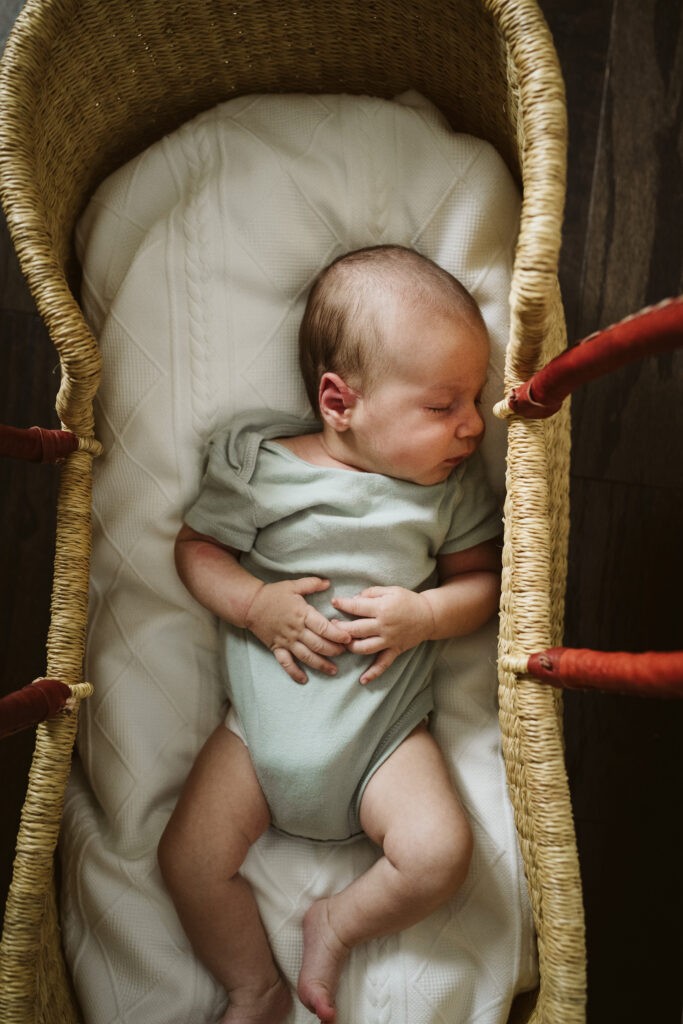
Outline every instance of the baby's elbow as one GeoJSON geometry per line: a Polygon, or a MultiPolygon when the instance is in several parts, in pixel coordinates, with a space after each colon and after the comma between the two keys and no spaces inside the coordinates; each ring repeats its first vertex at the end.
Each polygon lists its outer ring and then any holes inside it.
{"type": "Polygon", "coordinates": [[[208,546],[212,548],[221,547],[215,539],[197,532],[187,524],[183,523],[176,537],[174,545],[174,558],[177,571],[182,580],[186,583],[189,570],[196,560],[202,557],[202,553],[206,551],[208,546]]]}
{"type": "Polygon", "coordinates": [[[185,569],[187,561],[188,549],[188,542],[194,538],[190,535],[195,531],[191,531],[184,523],[176,536],[174,546],[174,561],[177,572],[181,579],[185,579],[185,569]]]}

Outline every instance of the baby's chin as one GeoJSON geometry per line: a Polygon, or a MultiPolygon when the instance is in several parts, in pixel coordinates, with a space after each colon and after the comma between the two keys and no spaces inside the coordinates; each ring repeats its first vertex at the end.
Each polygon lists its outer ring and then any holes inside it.
{"type": "Polygon", "coordinates": [[[465,456],[457,458],[444,460],[435,465],[419,467],[398,460],[394,461],[377,459],[367,459],[363,466],[359,465],[354,467],[362,471],[370,472],[422,486],[432,486],[442,483],[448,479],[455,470],[465,460],[465,456]]]}
{"type": "Polygon", "coordinates": [[[455,470],[456,466],[448,464],[443,464],[433,469],[420,474],[402,475],[396,475],[396,479],[401,479],[414,484],[427,487],[436,485],[445,482],[455,470]]]}

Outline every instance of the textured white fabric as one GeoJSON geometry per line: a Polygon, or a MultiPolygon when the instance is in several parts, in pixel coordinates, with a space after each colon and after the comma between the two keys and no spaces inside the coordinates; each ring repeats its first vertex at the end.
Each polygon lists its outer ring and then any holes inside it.
{"type": "MultiPolygon", "coordinates": [[[[371,98],[288,96],[242,97],[201,115],[118,171],[101,186],[81,220],[78,240],[84,271],[83,301],[101,343],[105,369],[98,407],[98,432],[107,454],[96,464],[92,593],[87,674],[97,691],[85,708],[63,826],[63,927],[67,953],[87,1024],[177,1024],[217,1020],[224,995],[194,958],[159,878],[155,846],[197,750],[222,715],[214,620],[187,595],[174,572],[172,547],[183,513],[199,487],[205,440],[231,414],[257,405],[303,414],[307,406],[296,366],[296,334],[308,285],[317,271],[338,253],[366,244],[397,242],[415,246],[459,276],[479,301],[495,345],[485,407],[500,396],[510,274],[520,203],[507,169],[488,144],[451,133],[439,113],[412,92],[391,103],[371,98]]],[[[513,994],[535,980],[534,946],[523,874],[506,788],[495,704],[495,623],[471,637],[449,643],[438,668],[435,734],[447,752],[474,829],[476,849],[468,880],[455,901],[404,933],[355,949],[343,977],[338,998],[340,1024],[496,1024],[505,1020],[513,994]]],[[[253,848],[245,865],[281,967],[295,983],[301,956],[300,919],[313,898],[338,890],[371,863],[377,852],[364,840],[345,846],[320,846],[267,833],[253,848]]],[[[493,483],[503,493],[504,429],[490,416],[484,454],[493,483]]],[[[289,1024],[309,1023],[313,1017],[298,1004],[289,1024]]]]}

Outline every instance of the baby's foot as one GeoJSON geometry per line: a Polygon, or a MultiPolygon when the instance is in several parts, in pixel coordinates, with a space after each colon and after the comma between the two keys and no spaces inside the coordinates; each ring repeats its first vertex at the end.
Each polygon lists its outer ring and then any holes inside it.
{"type": "Polygon", "coordinates": [[[292,998],[288,987],[281,977],[275,984],[268,988],[256,990],[247,988],[233,990],[230,994],[230,999],[227,1011],[221,1020],[220,1024],[280,1024],[288,1014],[292,1006],[292,998]]]}
{"type": "Polygon", "coordinates": [[[299,976],[297,992],[301,1002],[325,1024],[330,1024],[336,1020],[335,997],[341,972],[350,950],[339,938],[330,923],[329,917],[328,900],[323,899],[314,903],[305,915],[303,925],[304,947],[302,968],[299,976]]]}

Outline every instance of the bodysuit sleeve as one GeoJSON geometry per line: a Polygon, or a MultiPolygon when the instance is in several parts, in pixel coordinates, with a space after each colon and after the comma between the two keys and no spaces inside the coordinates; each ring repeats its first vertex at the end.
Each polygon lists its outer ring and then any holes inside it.
{"type": "Polygon", "coordinates": [[[241,458],[242,454],[231,441],[230,429],[220,431],[211,438],[208,449],[208,460],[199,495],[184,517],[185,523],[198,532],[214,538],[221,543],[243,552],[250,551],[257,532],[255,503],[251,483],[251,460],[241,458]]]}
{"type": "Polygon", "coordinates": [[[502,516],[500,507],[487,480],[482,457],[477,453],[465,462],[455,473],[453,481],[455,492],[451,505],[452,513],[450,527],[440,553],[446,554],[467,549],[485,541],[499,536],[502,532],[502,516]]]}

